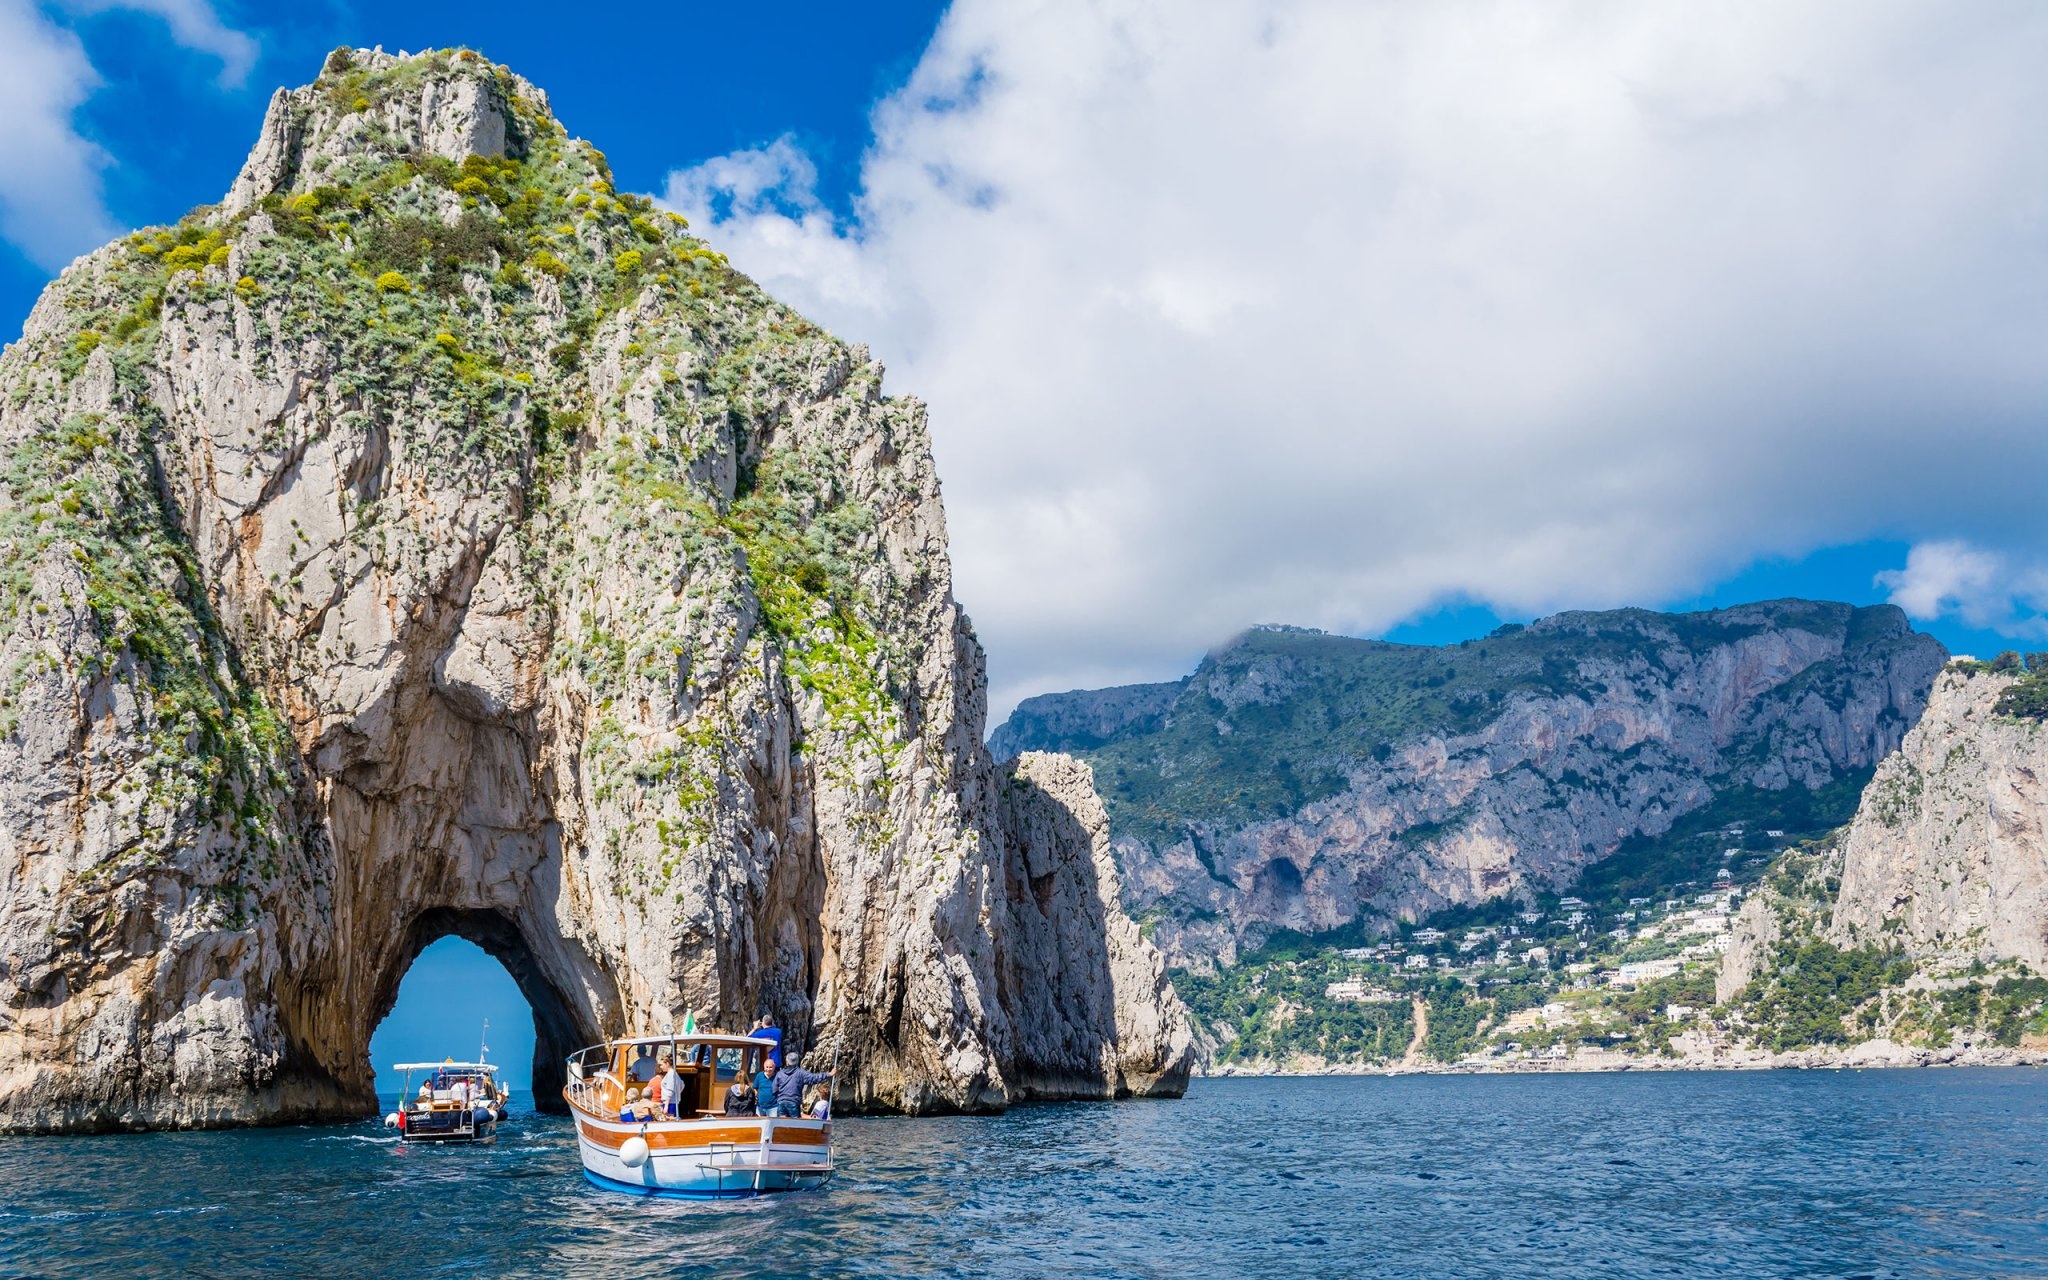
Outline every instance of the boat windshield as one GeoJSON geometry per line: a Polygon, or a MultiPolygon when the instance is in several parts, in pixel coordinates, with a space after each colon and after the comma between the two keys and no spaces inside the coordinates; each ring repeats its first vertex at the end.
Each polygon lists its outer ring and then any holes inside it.
{"type": "Polygon", "coordinates": [[[493,1068],[482,1064],[400,1064],[406,1072],[405,1090],[409,1093],[416,1088],[421,1091],[421,1096],[431,1096],[437,1100],[451,1099],[459,1095],[466,1097],[496,1097],[498,1093],[493,1068]]]}

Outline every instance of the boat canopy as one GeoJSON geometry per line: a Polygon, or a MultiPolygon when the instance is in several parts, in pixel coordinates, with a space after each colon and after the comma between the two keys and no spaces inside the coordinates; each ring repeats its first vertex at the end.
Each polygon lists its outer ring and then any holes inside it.
{"type": "Polygon", "coordinates": [[[611,1049],[624,1046],[667,1044],[775,1048],[779,1046],[774,1039],[732,1034],[707,1032],[649,1034],[613,1038],[588,1047],[580,1052],[586,1053],[598,1048],[611,1049]]]}
{"type": "Polygon", "coordinates": [[[440,1062],[408,1063],[394,1064],[391,1069],[397,1071],[447,1070],[454,1071],[495,1071],[496,1064],[444,1061],[440,1062]]]}

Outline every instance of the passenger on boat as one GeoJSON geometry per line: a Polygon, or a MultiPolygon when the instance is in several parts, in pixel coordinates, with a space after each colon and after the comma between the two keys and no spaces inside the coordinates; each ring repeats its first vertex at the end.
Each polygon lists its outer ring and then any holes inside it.
{"type": "Polygon", "coordinates": [[[778,1068],[778,1060],[771,1056],[765,1059],[763,1070],[757,1073],[754,1080],[754,1086],[757,1096],[758,1114],[762,1116],[778,1116],[784,1114],[777,1105],[775,1094],[775,1084],[778,1068]]]}
{"type": "Polygon", "coordinates": [[[659,1092],[662,1108],[669,1117],[678,1119],[683,1088],[683,1082],[680,1073],[665,1052],[661,1059],[662,1073],[659,1080],[659,1092]]]}
{"type": "Polygon", "coordinates": [[[637,1055],[629,1069],[630,1078],[638,1083],[644,1084],[653,1080],[656,1074],[657,1067],[651,1046],[647,1044],[640,1044],[637,1049],[637,1055]]]}
{"type": "Polygon", "coordinates": [[[652,1090],[643,1093],[638,1102],[634,1104],[633,1110],[635,1120],[642,1122],[652,1121],[659,1118],[659,1113],[654,1102],[652,1090]]]}
{"type": "Polygon", "coordinates": [[[754,1086],[743,1080],[735,1083],[730,1087],[726,1095],[724,1109],[727,1116],[748,1116],[755,1113],[758,1095],[754,1086]]]}
{"type": "Polygon", "coordinates": [[[820,1120],[829,1119],[830,1105],[828,1096],[822,1094],[815,1100],[811,1109],[812,1118],[820,1120]]]}
{"type": "Polygon", "coordinates": [[[431,1077],[422,1081],[417,1097],[417,1102],[423,1106],[430,1104],[433,1098],[433,1086],[431,1077]]]}
{"type": "Polygon", "coordinates": [[[628,1089],[618,1117],[620,1121],[629,1123],[635,1121],[634,1109],[640,1098],[640,1091],[636,1086],[628,1089]]]}
{"type": "Polygon", "coordinates": [[[788,1062],[777,1074],[774,1084],[774,1093],[779,1115],[801,1116],[803,1112],[803,1092],[810,1085],[824,1082],[832,1078],[835,1072],[815,1073],[798,1067],[795,1057],[791,1056],[788,1062]]]}
{"type": "Polygon", "coordinates": [[[749,1037],[771,1040],[774,1047],[769,1051],[772,1056],[780,1056],[783,1044],[783,1032],[774,1025],[771,1017],[763,1015],[747,1033],[749,1037]]]}

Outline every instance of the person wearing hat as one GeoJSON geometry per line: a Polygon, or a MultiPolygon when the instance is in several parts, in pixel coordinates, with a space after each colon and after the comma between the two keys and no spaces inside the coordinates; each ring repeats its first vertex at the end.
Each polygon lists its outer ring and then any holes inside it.
{"type": "Polygon", "coordinates": [[[803,1098],[805,1089],[812,1085],[830,1080],[836,1072],[817,1073],[799,1068],[795,1055],[789,1055],[774,1081],[775,1102],[780,1115],[799,1116],[804,1115],[803,1098]]]}

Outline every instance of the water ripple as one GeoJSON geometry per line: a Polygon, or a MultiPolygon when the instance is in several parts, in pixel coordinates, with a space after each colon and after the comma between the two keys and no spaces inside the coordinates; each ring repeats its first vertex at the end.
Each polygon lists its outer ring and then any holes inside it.
{"type": "Polygon", "coordinates": [[[140,1274],[442,1276],[615,1274],[645,1261],[732,1277],[1039,1276],[1524,1277],[1999,1277],[2048,1275],[2048,1174],[2037,1161],[2048,1135],[2048,1078],[2035,1071],[1906,1072],[1201,1081],[1182,1103],[1027,1107],[990,1119],[845,1118],[836,1125],[843,1173],[824,1191],[743,1203],[646,1202],[597,1192],[581,1180],[567,1123],[524,1116],[489,1149],[402,1147],[377,1126],[0,1141],[0,1273],[56,1277],[140,1274]]]}

